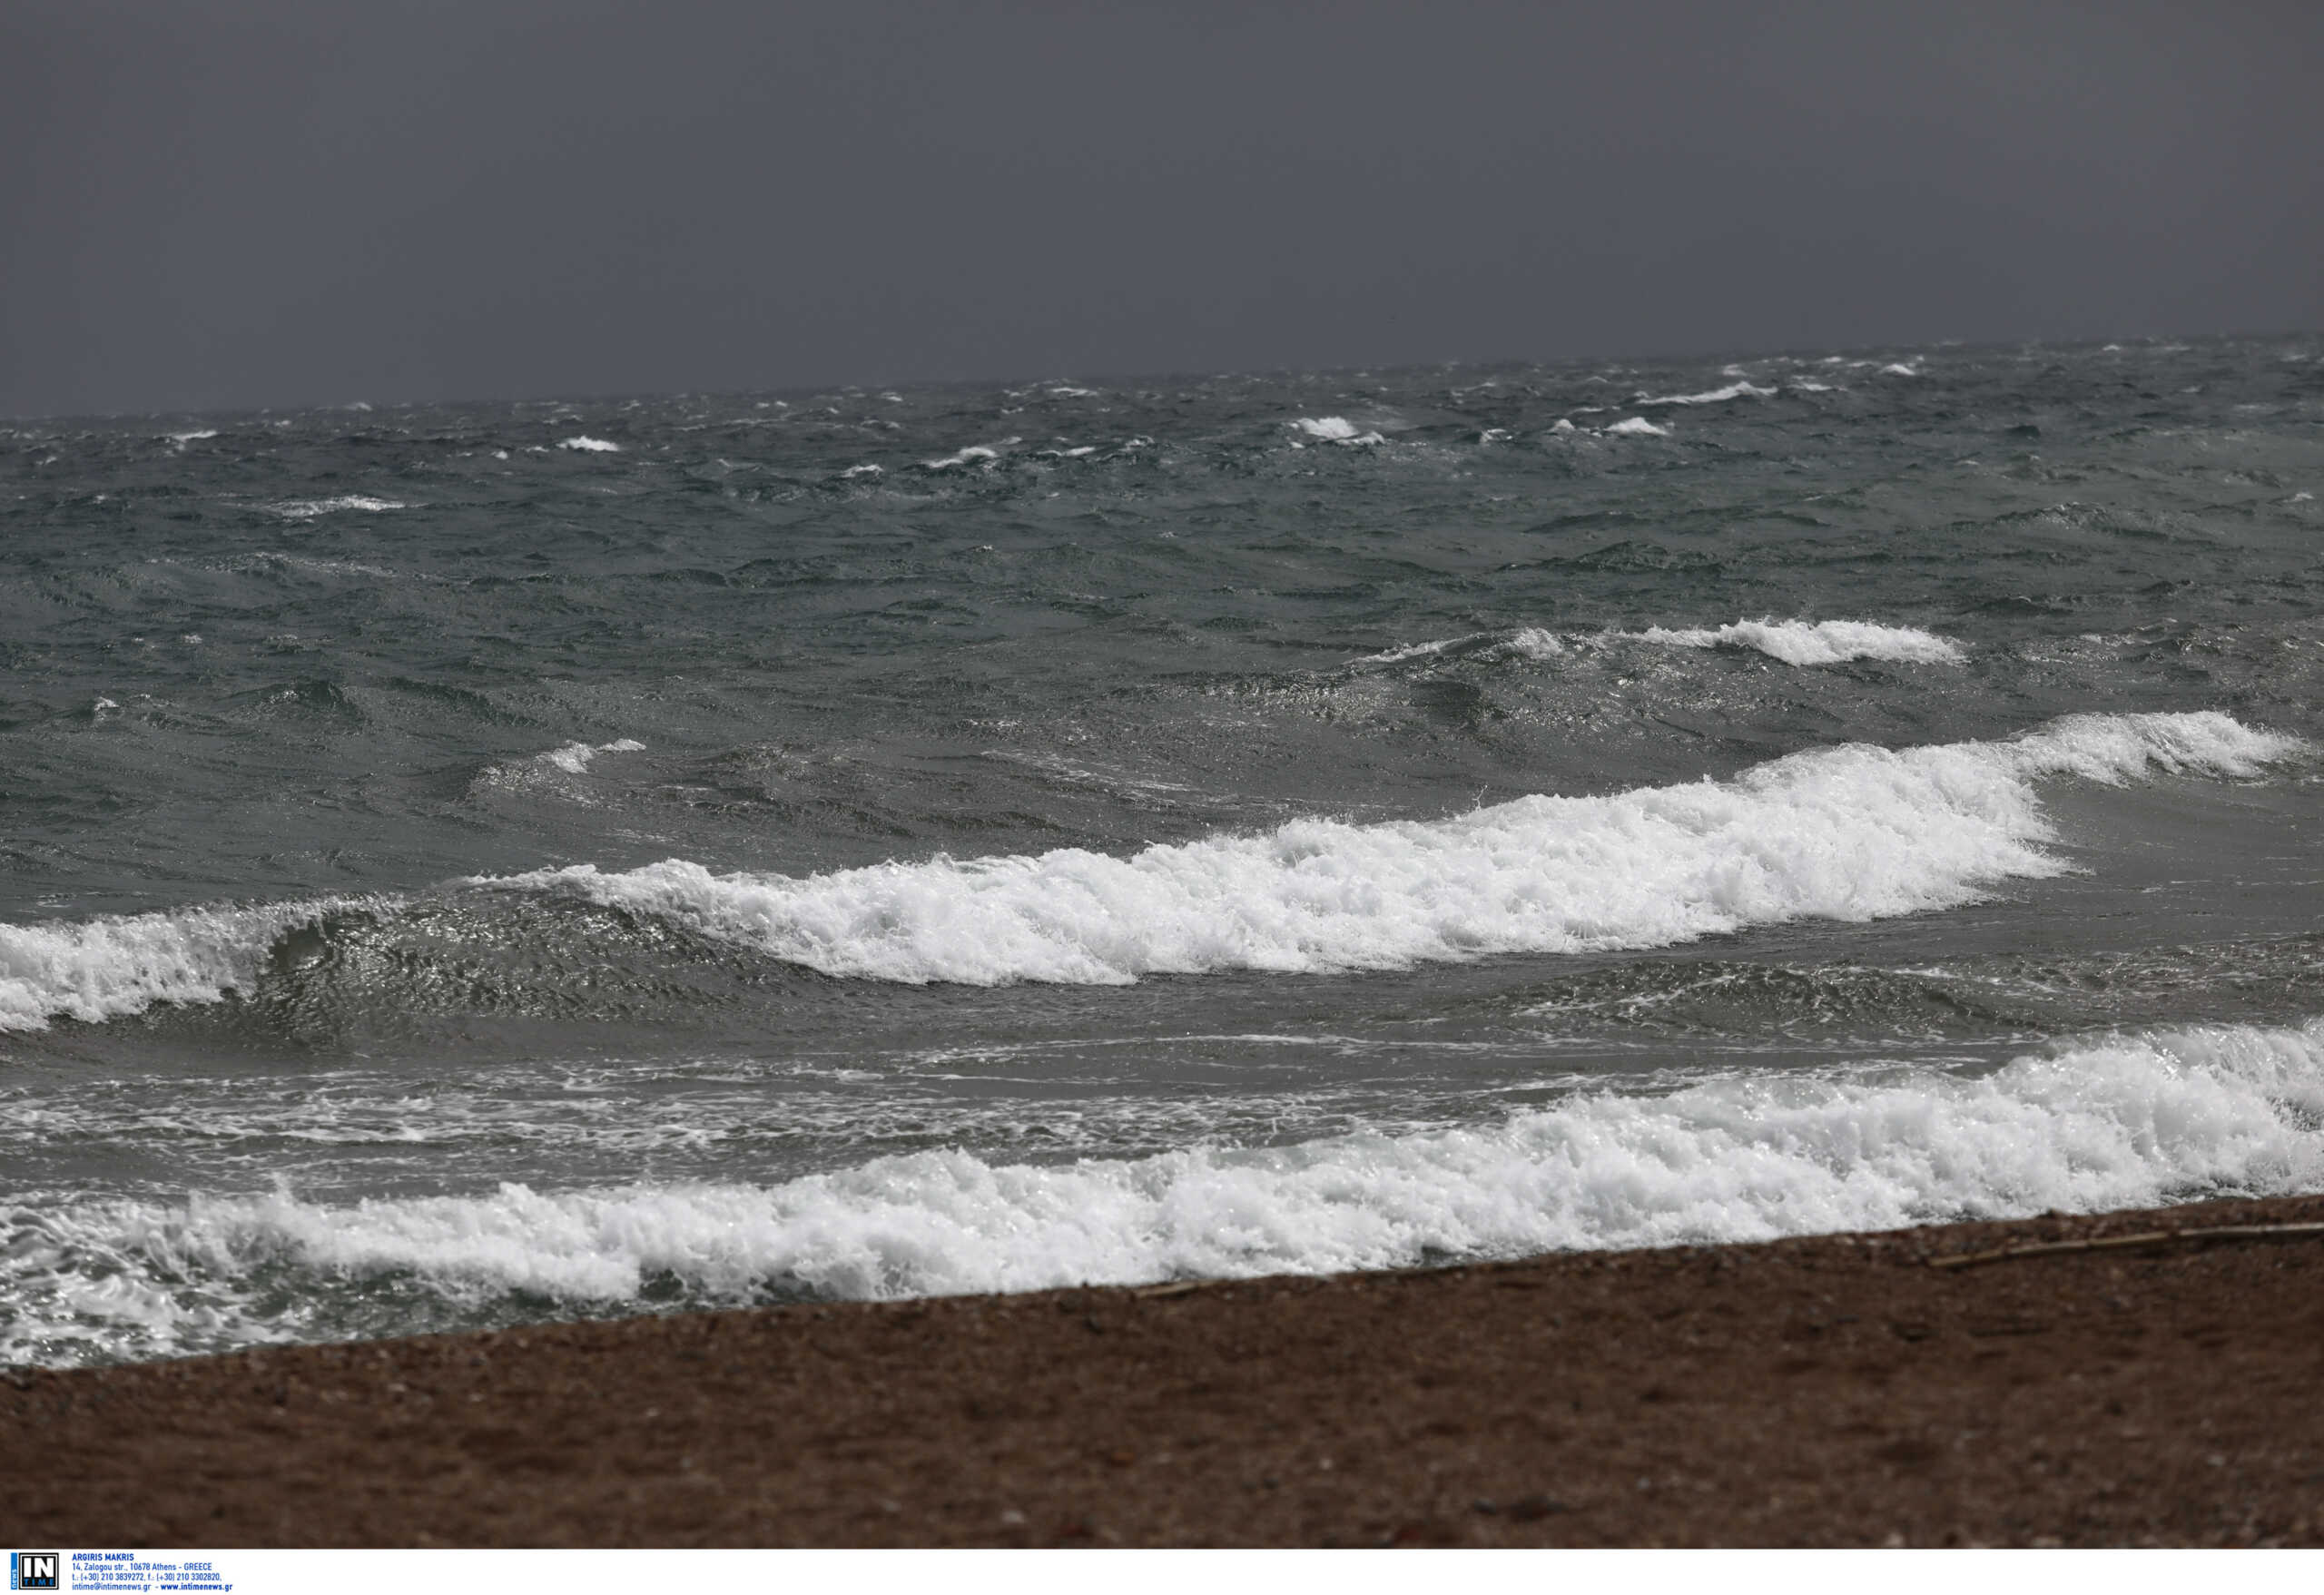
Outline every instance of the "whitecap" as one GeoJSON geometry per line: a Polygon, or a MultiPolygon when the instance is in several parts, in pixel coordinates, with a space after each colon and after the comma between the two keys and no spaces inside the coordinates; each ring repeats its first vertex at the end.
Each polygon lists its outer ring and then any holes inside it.
{"type": "Polygon", "coordinates": [[[645,751],[645,743],[625,738],[602,744],[592,744],[576,741],[537,753],[487,767],[477,779],[478,785],[519,788],[535,787],[555,772],[573,776],[586,773],[599,754],[645,751]]]}
{"type": "Polygon", "coordinates": [[[1308,438],[1351,447],[1374,446],[1384,443],[1385,438],[1378,431],[1361,432],[1354,423],[1342,417],[1296,418],[1289,424],[1308,438]]]}
{"type": "Polygon", "coordinates": [[[1641,394],[1633,399],[1632,404],[1639,407],[1678,406],[1695,406],[1721,403],[1745,398],[1763,399],[1775,397],[1779,390],[1774,387],[1758,387],[1747,380],[1738,380],[1724,388],[1695,394],[1652,397],[1641,394]]]}
{"type": "Polygon", "coordinates": [[[379,513],[410,508],[408,503],[369,495],[350,494],[324,498],[286,501],[266,507],[273,513],[289,519],[304,519],[343,511],[379,513]]]}
{"type": "MultiPolygon", "coordinates": [[[[487,890],[567,894],[652,915],[835,976],[901,981],[1128,983],[1147,974],[1238,970],[1303,973],[1390,968],[1519,951],[1561,953],[1670,945],[1709,935],[1813,917],[1856,922],[1957,906],[2001,881],[2063,873],[2034,783],[2058,776],[2116,784],[2162,773],[2249,777],[2305,746],[2215,713],[2070,717],[2014,740],[1891,751],[1858,745],[1794,754],[1729,779],[1587,798],[1525,797],[1446,820],[1364,825],[1306,819],[1259,835],[1222,835],[1119,858],[1077,850],[958,861],[946,857],[805,877],[716,874],[682,859],[613,874],[586,865],[467,883],[487,890]]],[[[185,909],[83,921],[0,925],[0,1031],[42,1028],[58,1015],[95,1022],[166,1001],[208,1002],[250,986],[281,934],[346,906],[391,911],[393,899],[185,909]]],[[[570,782],[602,753],[643,751],[625,739],[604,744],[570,743],[495,770],[517,783],[570,782]]]]}
{"type": "Polygon", "coordinates": [[[1956,641],[1914,628],[1851,621],[1776,621],[1764,618],[1712,628],[1669,629],[1655,626],[1635,635],[1647,642],[1696,648],[1728,646],[1752,648],[1792,665],[1814,666],[1868,658],[1909,663],[1957,665],[1966,662],[1966,650],[1956,641]]]}
{"type": "Polygon", "coordinates": [[[1353,662],[1356,665],[1393,664],[1439,654],[1450,647],[1483,639],[1492,634],[1470,634],[1460,637],[1433,640],[1396,647],[1364,656],[1353,662]]]}
{"type": "Polygon", "coordinates": [[[578,742],[571,743],[537,756],[540,762],[570,773],[581,773],[587,771],[598,753],[645,751],[645,744],[632,739],[624,738],[607,743],[593,745],[578,742]]]}
{"type": "Polygon", "coordinates": [[[556,446],[559,449],[585,452],[622,452],[622,446],[613,442],[583,435],[576,436],[560,440],[556,446]]]}
{"type": "Polygon", "coordinates": [[[1528,796],[1448,819],[1368,824],[1302,818],[1270,832],[1151,847],[1127,859],[1076,849],[959,861],[945,856],[804,877],[713,871],[682,858],[616,873],[582,865],[470,882],[480,887],[563,894],[658,917],[832,976],[904,982],[1122,984],[1147,975],[1240,970],[1309,973],[1389,969],[1505,953],[1576,953],[1662,946],[1807,918],[1860,922],[1961,905],[2004,880],[2052,877],[2064,871],[2034,783],[2051,775],[2117,783],[2160,772],[2250,775],[2305,744],[2209,713],[2073,717],[2014,740],[1892,750],[1856,745],[1798,753],[1731,778],[1585,798],[1528,796]]]}
{"type": "Polygon", "coordinates": [[[950,457],[922,462],[922,468],[931,471],[940,471],[979,462],[987,462],[998,459],[998,451],[993,448],[983,446],[967,446],[950,457]]]}
{"type": "Polygon", "coordinates": [[[142,1011],[155,1002],[210,1002],[251,987],[272,944],[284,931],[315,921],[343,904],[336,901],[251,907],[196,907],[134,916],[106,916],[84,921],[0,925],[0,1032],[44,1029],[57,1016],[94,1022],[142,1011]]]}
{"type": "Polygon", "coordinates": [[[1567,652],[1564,643],[1554,635],[1541,628],[1526,627],[1505,635],[1494,633],[1477,633],[1403,645],[1352,660],[1352,667],[1391,665],[1438,655],[1451,649],[1475,649],[1490,656],[1512,657],[1541,660],[1560,656],[1567,652]]]}

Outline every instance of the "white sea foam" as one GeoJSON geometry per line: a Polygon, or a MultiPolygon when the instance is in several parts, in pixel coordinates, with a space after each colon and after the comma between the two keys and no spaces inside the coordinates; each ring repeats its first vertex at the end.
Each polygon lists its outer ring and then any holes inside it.
{"type": "Polygon", "coordinates": [[[572,787],[556,780],[557,775],[579,775],[587,773],[599,754],[645,751],[645,743],[625,737],[602,745],[576,741],[547,751],[487,767],[476,779],[476,786],[524,790],[546,787],[561,791],[561,795],[572,796],[572,787]]]}
{"type": "Polygon", "coordinates": [[[542,762],[571,773],[581,773],[587,770],[598,753],[644,751],[645,744],[625,737],[605,744],[593,745],[577,742],[566,744],[538,756],[542,762]]]}
{"type": "Polygon", "coordinates": [[[842,478],[853,478],[878,476],[883,474],[883,468],[876,463],[865,463],[848,468],[840,473],[842,478]]]}
{"type": "Polygon", "coordinates": [[[1290,424],[1308,438],[1352,447],[1371,446],[1384,443],[1385,439],[1378,431],[1360,432],[1355,424],[1342,417],[1296,418],[1290,424]]]}
{"type": "Polygon", "coordinates": [[[1420,642],[1363,656],[1352,662],[1352,667],[1391,665],[1435,655],[1452,649],[1474,650],[1488,658],[1520,658],[1539,661],[1563,655],[1568,651],[1564,641],[1542,628],[1526,627],[1506,635],[1487,632],[1420,642]]]}
{"type": "Polygon", "coordinates": [[[990,461],[998,458],[997,449],[983,446],[970,446],[962,448],[952,456],[922,462],[922,468],[931,471],[940,471],[977,462],[990,461]]]}
{"type": "Polygon", "coordinates": [[[146,1354],[283,1337],[293,1331],[262,1315],[261,1280],[289,1267],[350,1284],[392,1277],[471,1305],[522,1291],[575,1303],[636,1304],[657,1281],[675,1280],[692,1299],[748,1301],[772,1285],[858,1298],[1406,1266],[1435,1258],[1728,1241],[2062,1210],[2096,1211],[2221,1195],[2313,1189],[2324,1177],[2324,1029],[2223,1026],[2080,1039],[1977,1078],[1928,1071],[1718,1081],[1659,1095],[1582,1094],[1489,1127],[1397,1136],[1362,1134],[1270,1149],[1195,1147],[1146,1158],[999,1166],[958,1150],[915,1153],[773,1186],[653,1184],[554,1193],[506,1184],[492,1194],[323,1204],[289,1196],[26,1206],[5,1212],[0,1279],[16,1307],[3,1351],[54,1360],[59,1340],[92,1336],[146,1354]]]}
{"type": "Polygon", "coordinates": [[[1918,377],[1924,373],[1911,365],[1900,362],[1895,362],[1879,367],[1880,374],[1907,377],[1918,377]]]}
{"type": "Polygon", "coordinates": [[[1659,946],[1807,917],[1862,921],[1963,904],[2001,880],[2056,875],[2067,867],[2041,846],[2053,837],[2031,783],[2051,774],[2116,783],[2162,771],[2248,776],[2303,745],[2215,714],[2072,717],[2015,740],[1893,751],[1860,745],[1800,753],[1730,779],[1586,798],[1529,796],[1447,820],[1363,825],[1306,818],[1267,833],[1152,847],[1126,859],[1071,848],[1044,854],[886,864],[804,878],[712,871],[679,859],[615,874],[586,864],[472,883],[507,890],[557,891],[667,919],[831,975],[898,981],[1125,983],[1148,974],[1241,970],[1311,972],[1381,969],[1510,952],[1573,952],[1659,946]]]}
{"type": "MultiPolygon", "coordinates": [[[[277,572],[290,570],[333,575],[353,575],[389,580],[401,579],[398,571],[365,563],[309,556],[268,550],[244,555],[236,556],[219,563],[217,568],[242,571],[256,570],[277,572]]],[[[435,579],[423,576],[418,579],[435,579]]]]}
{"type": "Polygon", "coordinates": [[[1642,418],[1633,417],[1614,423],[1602,429],[1608,435],[1653,437],[1667,437],[1671,435],[1669,430],[1642,418]]]}
{"type": "Polygon", "coordinates": [[[1825,665],[1863,658],[1910,663],[1958,665],[1965,662],[1967,653],[1958,642],[1914,628],[1850,621],[1762,620],[1739,622],[1720,627],[1674,629],[1653,627],[1636,635],[1647,642],[1695,648],[1727,646],[1752,648],[1795,666],[1825,665]]]}
{"type": "Polygon", "coordinates": [[[565,450],[586,452],[623,452],[621,446],[613,442],[583,435],[577,435],[561,440],[556,447],[565,450]]]}
{"type": "Polygon", "coordinates": [[[1480,633],[1456,637],[1433,640],[1401,646],[1364,656],[1354,662],[1357,665],[1393,664],[1436,655],[1459,645],[1481,641],[1490,637],[1492,634],[1480,633]]]}
{"type": "Polygon", "coordinates": [[[1745,398],[1763,399],[1775,397],[1779,389],[1773,387],[1758,387],[1747,380],[1739,380],[1719,389],[1694,394],[1650,397],[1641,393],[1631,401],[1637,407],[1675,406],[1695,406],[1727,402],[1745,398]]]}
{"type": "Polygon", "coordinates": [[[357,494],[325,498],[285,501],[267,507],[271,512],[289,519],[305,519],[343,511],[375,513],[405,509],[410,507],[406,502],[357,494]]]}
{"type": "MultiPolygon", "coordinates": [[[[1448,820],[1362,826],[1309,819],[1265,833],[1150,848],[1126,860],[1077,850],[956,862],[948,857],[801,878],[712,872],[677,859],[619,874],[583,866],[470,882],[490,890],[562,892],[659,915],[832,975],[904,981],[1126,983],[1150,973],[1244,970],[1291,972],[1385,968],[1514,951],[1561,952],[1667,945],[1747,927],[1814,917],[1860,921],[1960,904],[1996,881],[2062,872],[2033,783],[2053,776],[2117,784],[2159,773],[2248,777],[2302,749],[2299,741],[2203,714],[2071,717],[2014,740],[1890,751],[1859,745],[1790,755],[1730,779],[1590,798],[1527,797],[1448,820]]],[[[205,1002],[248,987],[282,933],[347,904],[332,901],[193,909],[76,922],[0,925],[0,1030],[39,1029],[59,1015],[94,1021],[141,1011],[156,1001],[205,1002]]],[[[487,773],[497,783],[530,785],[582,773],[599,753],[641,750],[628,741],[571,744],[487,773]]],[[[393,912],[393,899],[361,905],[393,912]]]]}
{"type": "Polygon", "coordinates": [[[83,921],[0,925],[0,1032],[41,1029],[59,1017],[94,1022],[142,1011],[155,1002],[211,1002],[250,986],[276,939],[288,930],[314,921],[339,904],[326,901],[251,907],[192,908],[135,916],[108,916],[83,921]]]}
{"type": "Polygon", "coordinates": [[[214,438],[220,435],[216,429],[197,429],[163,435],[176,448],[182,450],[190,442],[214,438]]]}

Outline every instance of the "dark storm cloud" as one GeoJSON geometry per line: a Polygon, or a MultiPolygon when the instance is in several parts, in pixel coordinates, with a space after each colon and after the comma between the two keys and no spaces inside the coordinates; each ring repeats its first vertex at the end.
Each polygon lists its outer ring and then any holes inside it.
{"type": "Polygon", "coordinates": [[[15,0],[0,26],[0,412],[803,385],[839,380],[1195,369],[2301,327],[2324,323],[2323,6],[2283,5],[1188,5],[590,4],[164,5],[15,0]]]}

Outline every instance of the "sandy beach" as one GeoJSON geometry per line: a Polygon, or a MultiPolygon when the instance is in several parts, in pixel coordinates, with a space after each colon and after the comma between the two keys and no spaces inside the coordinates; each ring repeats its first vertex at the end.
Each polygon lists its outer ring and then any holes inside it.
{"type": "Polygon", "coordinates": [[[2316,1545],[2324,1537],[2324,1237],[2309,1235],[2039,1253],[1958,1268],[1930,1260],[2011,1247],[2202,1228],[2324,1222],[2324,1196],[1701,1248],[1584,1255],[1404,1273],[734,1311],[243,1354],[0,1378],[0,1478],[17,1539],[80,1546],[1685,1545],[2316,1545]]]}

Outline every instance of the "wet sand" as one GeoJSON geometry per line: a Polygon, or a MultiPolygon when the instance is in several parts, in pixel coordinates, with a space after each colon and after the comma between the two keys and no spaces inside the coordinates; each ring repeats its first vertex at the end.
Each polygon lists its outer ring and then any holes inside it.
{"type": "Polygon", "coordinates": [[[16,1541],[71,1546],[518,1545],[2195,1545],[2324,1541],[2324,1236],[2039,1255],[1948,1270],[1928,1258],[2034,1242],[2211,1226],[2324,1221],[2321,1196],[1702,1248],[1573,1255],[1413,1273],[787,1308],[582,1324],[0,1378],[0,1492],[16,1541]]]}

